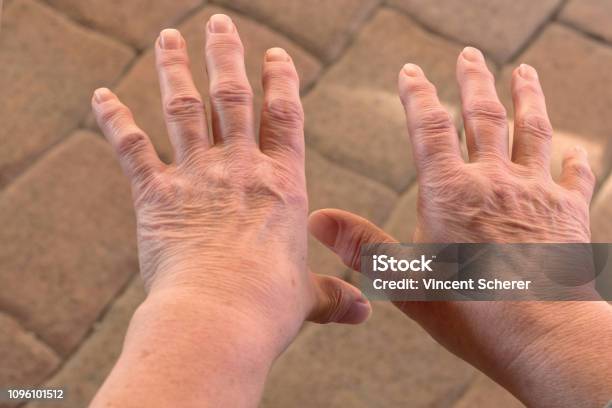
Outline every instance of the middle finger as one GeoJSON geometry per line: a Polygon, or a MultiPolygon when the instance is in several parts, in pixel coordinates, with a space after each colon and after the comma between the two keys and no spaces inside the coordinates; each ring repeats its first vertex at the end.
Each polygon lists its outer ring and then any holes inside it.
{"type": "Polygon", "coordinates": [[[207,26],[206,53],[206,64],[210,85],[210,94],[212,113],[213,135],[216,143],[233,142],[255,143],[253,112],[253,93],[247,77],[244,61],[244,49],[235,26],[228,16],[221,14],[211,16],[207,26]]]}
{"type": "Polygon", "coordinates": [[[457,69],[457,78],[460,86],[467,145],[470,160],[474,161],[484,157],[489,157],[509,159],[508,144],[508,126],[506,112],[497,95],[493,75],[487,67],[483,54],[477,49],[470,47],[466,47],[458,58],[457,69]]]}

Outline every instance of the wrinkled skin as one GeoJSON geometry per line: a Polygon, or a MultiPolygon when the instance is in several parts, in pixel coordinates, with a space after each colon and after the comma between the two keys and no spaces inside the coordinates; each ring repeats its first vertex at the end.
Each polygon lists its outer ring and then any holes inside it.
{"type": "Polygon", "coordinates": [[[588,203],[583,196],[568,190],[556,183],[547,175],[535,176],[525,167],[510,162],[499,162],[494,159],[475,163],[463,164],[438,173],[420,185],[418,201],[418,221],[414,237],[415,242],[586,242],[590,242],[588,203]]]}
{"type": "MultiPolygon", "coordinates": [[[[399,75],[399,93],[404,106],[418,175],[418,212],[414,243],[496,242],[501,243],[533,243],[538,242],[577,243],[590,242],[589,208],[594,182],[585,151],[578,147],[566,152],[560,182],[553,181],[549,170],[552,130],[546,111],[543,93],[535,69],[523,64],[513,72],[512,84],[515,118],[515,130],[512,153],[508,147],[508,127],[506,113],[496,94],[493,75],[488,71],[483,55],[477,50],[468,46],[459,57],[457,64],[457,78],[460,85],[469,162],[465,163],[461,157],[457,134],[450,116],[439,102],[435,89],[418,66],[407,64],[399,75]]],[[[552,378],[558,362],[548,351],[572,349],[577,344],[592,344],[588,335],[568,335],[610,319],[610,308],[603,302],[398,302],[396,306],[419,323],[437,340],[451,351],[482,370],[507,388],[529,405],[542,406],[588,406],[593,401],[575,400],[551,387],[553,380],[543,386],[531,377],[552,378]],[[568,320],[576,327],[563,326],[568,320]]],[[[347,265],[358,271],[359,249],[362,244],[398,241],[368,221],[344,211],[327,209],[311,214],[309,228],[316,237],[340,256],[347,265]]],[[[580,388],[580,379],[568,377],[558,381],[557,385],[580,388]]],[[[576,370],[584,371],[588,364],[584,362],[576,370]]],[[[598,356],[593,346],[592,356],[598,356]]],[[[600,360],[592,365],[603,365],[600,360]]]]}
{"type": "Polygon", "coordinates": [[[204,318],[213,308],[236,318],[245,334],[258,337],[268,345],[270,355],[275,357],[288,345],[305,319],[317,322],[359,323],[369,316],[370,306],[357,289],[339,279],[312,274],[307,267],[307,199],[304,170],[303,114],[300,102],[298,76],[290,56],[280,48],[268,49],[263,66],[264,106],[261,116],[260,145],[256,141],[253,116],[253,94],[245,72],[243,47],[234,24],[226,15],[212,16],[207,28],[206,57],[212,108],[212,133],[210,138],[203,103],[190,74],[185,41],[177,30],[164,30],[156,44],[156,60],[168,133],[174,149],[175,159],[172,164],[162,164],[147,136],[135,123],[130,111],[106,88],[98,89],[92,102],[98,123],[115,150],[124,171],[131,181],[138,228],[138,243],[141,273],[151,298],[184,299],[204,304],[201,311],[204,318]]]}

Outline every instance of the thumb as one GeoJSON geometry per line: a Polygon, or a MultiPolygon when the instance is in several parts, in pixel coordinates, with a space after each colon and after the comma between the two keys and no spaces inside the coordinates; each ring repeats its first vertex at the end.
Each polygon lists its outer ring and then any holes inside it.
{"type": "Polygon", "coordinates": [[[310,215],[308,223],[309,230],[312,235],[338,255],[342,260],[345,265],[356,271],[360,271],[360,256],[361,246],[366,244],[387,243],[397,243],[395,239],[369,221],[352,213],[335,209],[324,209],[316,211],[310,215]]]}
{"type": "Polygon", "coordinates": [[[333,322],[351,324],[356,324],[361,323],[368,319],[371,313],[371,306],[369,302],[363,295],[359,289],[340,279],[335,277],[315,274],[311,274],[314,281],[314,285],[316,293],[314,306],[307,320],[318,323],[328,323],[333,322]]]}

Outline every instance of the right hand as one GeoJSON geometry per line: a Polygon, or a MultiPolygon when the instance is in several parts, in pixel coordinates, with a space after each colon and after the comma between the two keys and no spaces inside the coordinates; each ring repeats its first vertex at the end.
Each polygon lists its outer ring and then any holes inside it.
{"type": "MultiPolygon", "coordinates": [[[[560,183],[553,182],[549,169],[552,131],[536,70],[523,64],[513,73],[512,86],[516,122],[512,155],[508,153],[508,127],[506,113],[496,94],[493,76],[488,70],[483,56],[477,49],[467,47],[458,58],[457,75],[461,90],[467,144],[470,162],[466,163],[461,159],[457,133],[451,118],[437,98],[435,87],[428,81],[419,67],[408,63],[399,75],[399,91],[405,110],[417,169],[419,190],[417,224],[413,240],[418,243],[454,243],[469,242],[530,243],[537,242],[573,243],[590,242],[589,219],[589,203],[593,191],[594,179],[584,149],[576,148],[566,153],[560,183]]],[[[570,316],[576,329],[591,325],[603,315],[610,316],[610,307],[602,302],[397,302],[396,306],[426,329],[434,338],[451,351],[480,369],[529,403],[534,401],[525,395],[523,380],[526,375],[534,375],[544,356],[567,338],[563,334],[565,320],[570,316]]],[[[311,233],[340,256],[346,265],[359,272],[360,247],[364,244],[397,241],[367,220],[343,211],[327,209],[312,214],[308,223],[311,233]]]]}

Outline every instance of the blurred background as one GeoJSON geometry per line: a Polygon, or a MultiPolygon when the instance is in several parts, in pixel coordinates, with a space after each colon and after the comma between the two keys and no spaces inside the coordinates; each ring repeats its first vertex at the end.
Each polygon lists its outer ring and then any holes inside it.
{"type": "MultiPolygon", "coordinates": [[[[245,45],[248,72],[257,95],[261,95],[260,68],[265,48],[283,46],[293,57],[301,74],[306,119],[307,171],[311,208],[340,207],[367,217],[403,241],[410,241],[415,219],[415,174],[402,111],[396,92],[396,74],[405,62],[418,63],[437,86],[441,98],[461,126],[458,92],[454,77],[456,56],[466,44],[483,49],[497,77],[500,96],[510,111],[509,80],[511,70],[523,61],[539,69],[555,131],[553,173],[558,176],[563,149],[580,143],[586,148],[599,182],[592,208],[593,240],[610,243],[612,235],[612,180],[608,176],[611,154],[612,110],[612,2],[608,0],[232,0],[5,0],[0,37],[0,143],[0,386],[45,386],[66,388],[68,399],[56,406],[85,407],[116,360],[130,316],[144,296],[139,277],[129,188],[110,150],[91,119],[89,102],[94,87],[110,86],[133,111],[139,124],[149,133],[165,160],[172,159],[163,119],[151,47],[161,28],[178,27],[188,42],[196,80],[206,98],[203,58],[204,23],[213,13],[227,13],[235,20],[245,45]]],[[[426,333],[386,303],[377,303],[371,321],[360,327],[307,325],[273,370],[261,405],[265,407],[425,407],[522,406],[502,389],[436,344],[426,333]]],[[[310,263],[313,270],[351,279],[352,275],[330,254],[312,240],[310,263]]],[[[27,408],[55,406],[49,403],[28,403],[27,408]]]]}

